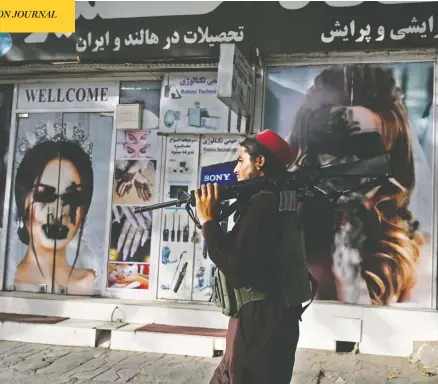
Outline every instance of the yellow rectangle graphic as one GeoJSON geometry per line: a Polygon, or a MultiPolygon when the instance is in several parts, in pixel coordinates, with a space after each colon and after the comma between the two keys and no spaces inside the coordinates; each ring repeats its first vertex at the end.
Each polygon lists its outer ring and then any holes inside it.
{"type": "Polygon", "coordinates": [[[35,32],[44,33],[71,33],[75,32],[75,0],[0,0],[0,32],[15,33],[31,33],[35,32]]]}

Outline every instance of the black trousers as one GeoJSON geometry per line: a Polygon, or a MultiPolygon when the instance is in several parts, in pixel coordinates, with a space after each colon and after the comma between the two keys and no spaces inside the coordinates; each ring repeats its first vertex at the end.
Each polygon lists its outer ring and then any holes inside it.
{"type": "MultiPolygon", "coordinates": [[[[215,371],[209,384],[290,384],[292,377],[297,346],[299,338],[299,325],[300,315],[291,311],[291,315],[284,318],[278,325],[277,329],[266,329],[269,333],[267,340],[260,349],[253,350],[248,348],[249,339],[258,337],[256,333],[247,332],[240,322],[241,319],[236,319],[230,318],[228,329],[226,350],[223,359],[215,371]]],[[[267,323],[265,327],[270,327],[267,323]]]]}

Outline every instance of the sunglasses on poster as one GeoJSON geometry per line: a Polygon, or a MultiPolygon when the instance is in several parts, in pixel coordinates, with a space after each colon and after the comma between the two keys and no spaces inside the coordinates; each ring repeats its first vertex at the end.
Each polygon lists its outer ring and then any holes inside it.
{"type": "Polygon", "coordinates": [[[77,208],[85,205],[85,198],[82,189],[81,185],[77,184],[74,181],[70,186],[66,188],[66,192],[61,194],[56,194],[56,188],[52,186],[42,184],[38,184],[34,185],[34,191],[33,198],[34,202],[46,204],[50,204],[55,202],[60,199],[61,201],[62,207],[70,206],[70,211],[69,213],[72,224],[76,224],[76,212],[77,208]]]}

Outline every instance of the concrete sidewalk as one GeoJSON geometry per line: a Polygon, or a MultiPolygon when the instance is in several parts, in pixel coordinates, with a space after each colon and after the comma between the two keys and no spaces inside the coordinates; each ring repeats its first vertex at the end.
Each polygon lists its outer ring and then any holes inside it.
{"type": "MultiPolygon", "coordinates": [[[[207,383],[221,358],[197,358],[181,356],[115,351],[106,349],[67,347],[0,341],[0,383],[46,384],[51,383],[100,384],[107,383],[202,384],[207,383]]],[[[299,350],[292,384],[315,384],[322,383],[351,384],[369,384],[390,383],[394,384],[421,383],[438,383],[438,376],[429,376],[424,374],[424,367],[410,362],[406,359],[336,353],[316,350],[299,350]]]]}

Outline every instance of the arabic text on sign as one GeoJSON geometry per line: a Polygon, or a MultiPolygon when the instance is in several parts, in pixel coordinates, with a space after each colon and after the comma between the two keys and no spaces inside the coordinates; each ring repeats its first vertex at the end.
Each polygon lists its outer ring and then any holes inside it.
{"type": "Polygon", "coordinates": [[[180,44],[182,41],[186,44],[208,44],[212,47],[215,43],[232,42],[241,42],[244,38],[244,26],[239,26],[237,31],[222,32],[217,35],[209,34],[209,26],[204,28],[198,27],[196,32],[190,31],[185,34],[182,39],[177,31],[174,31],[172,35],[162,40],[153,32],[149,29],[145,29],[129,34],[125,37],[116,36],[112,37],[110,31],[106,31],[103,35],[96,37],[90,32],[84,37],[79,38],[76,44],[76,52],[82,52],[89,51],[96,52],[103,51],[110,49],[117,51],[124,47],[137,46],[152,46],[162,44],[161,48],[165,50],[169,49],[172,45],[180,44]]]}
{"type": "MultiPolygon", "coordinates": [[[[340,21],[336,21],[335,28],[330,31],[329,34],[321,33],[321,41],[324,43],[330,43],[338,39],[344,42],[352,41],[357,42],[380,42],[385,40],[385,38],[397,41],[404,39],[407,35],[419,35],[422,39],[427,38],[429,33],[433,34],[434,26],[434,17],[431,15],[427,21],[419,22],[416,17],[412,17],[411,24],[407,27],[396,30],[392,29],[388,32],[383,25],[380,26],[373,31],[371,25],[367,24],[365,28],[360,28],[358,32],[361,36],[357,37],[356,23],[354,19],[348,24],[341,27],[340,21]]],[[[438,38],[438,34],[436,34],[433,38],[438,38]]]]}

